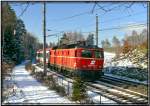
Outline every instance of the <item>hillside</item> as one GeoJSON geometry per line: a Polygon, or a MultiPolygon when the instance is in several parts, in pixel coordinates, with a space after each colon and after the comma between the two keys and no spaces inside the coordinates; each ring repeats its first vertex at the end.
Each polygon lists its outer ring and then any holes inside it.
{"type": "Polygon", "coordinates": [[[134,50],[127,52],[129,53],[123,54],[122,54],[118,57],[114,57],[112,60],[113,64],[119,66],[135,67],[136,67],[144,69],[147,68],[148,64],[148,54],[147,53],[142,51],[143,50],[135,49],[134,50]]]}
{"type": "Polygon", "coordinates": [[[104,54],[105,58],[104,65],[104,73],[112,74],[124,77],[126,77],[142,81],[146,81],[148,78],[148,69],[147,71],[148,63],[148,58],[146,52],[144,52],[138,49],[134,49],[136,50],[133,50],[125,54],[121,54],[121,55],[117,57],[114,53],[110,53],[106,52],[104,54]]]}

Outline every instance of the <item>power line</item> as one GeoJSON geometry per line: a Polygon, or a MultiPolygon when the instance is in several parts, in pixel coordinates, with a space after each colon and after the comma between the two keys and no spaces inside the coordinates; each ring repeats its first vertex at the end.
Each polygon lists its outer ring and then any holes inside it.
{"type": "MultiPolygon", "coordinates": [[[[141,14],[143,14],[145,11],[146,10],[138,12],[131,14],[133,15],[128,15],[120,17],[110,19],[98,22],[101,23],[106,23],[104,22],[108,23],[106,22],[118,21],[118,20],[130,17],[141,14]]],[[[85,24],[86,28],[88,27],[91,27],[95,25],[95,23],[86,25],[85,24]]],[[[81,27],[78,27],[74,29],[79,29],[81,27]]]]}
{"type": "Polygon", "coordinates": [[[106,12],[107,12],[106,9],[104,9],[104,6],[101,6],[95,1],[94,5],[92,9],[92,15],[93,13],[95,8],[98,4],[98,7],[101,7],[98,9],[104,10],[106,12]]]}
{"type": "Polygon", "coordinates": [[[146,3],[142,3],[142,6],[145,8],[147,8],[147,4],[146,7],[144,4],[146,3]]]}
{"type": "Polygon", "coordinates": [[[96,6],[96,4],[95,2],[91,12],[93,15],[94,10],[96,6]]]}
{"type": "Polygon", "coordinates": [[[130,5],[129,3],[129,6],[125,6],[126,8],[124,9],[130,8],[134,3],[133,1],[130,5]]]}
{"type": "Polygon", "coordinates": [[[28,2],[25,8],[18,17],[21,17],[25,12],[26,10],[27,12],[27,8],[29,7],[29,2],[28,2]]]}
{"type": "Polygon", "coordinates": [[[48,35],[45,37],[55,36],[59,36],[57,35],[63,33],[63,31],[58,32],[60,33],[50,34],[52,35],[48,35]]]}
{"type": "MultiPolygon", "coordinates": [[[[92,12],[94,12],[94,8],[95,8],[96,4],[100,7],[102,8],[96,9],[97,10],[101,9],[105,11],[105,13],[101,15],[105,15],[104,14],[113,10],[117,8],[122,6],[122,4],[115,6],[109,9],[105,9],[103,8],[108,6],[102,6],[104,7],[101,6],[97,3],[95,3],[94,7],[93,6],[92,12]]],[[[69,17],[67,17],[66,20],[69,19],[79,16],[86,14],[84,11],[83,13],[79,14],[69,17]]],[[[93,24],[87,25],[86,27],[91,25],[95,25],[95,23],[93,24]]],[[[136,13],[137,14],[142,13],[144,11],[136,13]]],[[[124,16],[127,17],[132,16],[130,15],[126,15],[128,16],[124,16]]],[[[127,8],[130,8],[133,4],[133,2],[131,6],[130,4],[130,7],[127,8]]],[[[120,19],[125,17],[119,17],[120,19]]],[[[100,22],[102,23],[106,22],[105,20],[104,22],[100,22]]],[[[119,18],[116,19],[117,21],[118,19],[119,18]]],[[[64,20],[66,19],[63,20],[61,21],[65,21],[64,20]]],[[[89,13],[88,11],[87,13],[89,13]]],[[[100,16],[99,14],[98,16],[100,16]]],[[[115,20],[115,18],[113,19],[115,20]]],[[[54,25],[53,27],[55,27],[54,25]]]]}
{"type": "MultiPolygon", "coordinates": [[[[65,32],[63,31],[57,31],[58,33],[51,34],[46,36],[47,37],[54,37],[54,38],[58,36],[62,36],[57,34],[60,34],[65,32]]],[[[42,37],[44,36],[39,36],[42,37]]]]}
{"type": "Polygon", "coordinates": [[[130,28],[136,28],[144,26],[143,27],[148,23],[144,24],[140,24],[128,26],[119,26],[121,27],[117,26],[119,27],[110,28],[100,29],[99,31],[112,30],[117,29],[130,28]]]}
{"type": "MultiPolygon", "coordinates": [[[[144,11],[140,11],[142,12],[137,12],[131,15],[124,16],[110,19],[98,22],[101,23],[109,22],[116,21],[117,21],[121,19],[130,17],[136,15],[138,15],[144,13],[144,11]]],[[[87,27],[93,25],[95,25],[95,23],[91,24],[85,26],[87,27]]]]}
{"type": "MultiPolygon", "coordinates": [[[[147,23],[146,23],[131,25],[134,23],[130,24],[129,24],[125,26],[119,26],[107,28],[100,29],[97,31],[100,31],[113,30],[126,28],[132,28],[145,27],[145,25],[149,24],[147,23]]],[[[87,33],[94,32],[96,31],[90,31],[86,32],[81,32],[83,33],[87,33]]]]}
{"type": "Polygon", "coordinates": [[[107,12],[107,10],[99,4],[97,3],[95,4],[99,5],[97,6],[101,8],[99,9],[101,9],[106,12],[107,12]]]}
{"type": "MultiPolygon", "coordinates": [[[[85,11],[87,12],[84,12],[70,16],[60,19],[54,19],[51,21],[63,21],[77,17],[87,14],[88,14],[92,13],[89,11],[85,11]]],[[[107,12],[109,11],[113,11],[112,10],[121,6],[122,6],[122,4],[117,6],[116,6],[108,10],[107,12]]],[[[108,7],[108,6],[103,6],[102,8],[96,9],[94,10],[99,10],[103,8],[108,7]]],[[[110,7],[111,6],[109,6],[109,7],[110,7]]]]}
{"type": "MultiPolygon", "coordinates": [[[[107,28],[99,29],[98,32],[101,31],[112,30],[116,30],[126,28],[136,28],[145,27],[145,25],[149,24],[147,23],[135,24],[135,26],[132,22],[132,24],[129,24],[125,26],[119,26],[107,28]]],[[[95,33],[95,31],[89,31],[87,32],[80,32],[83,33],[95,33]]],[[[54,36],[59,37],[61,35],[56,35],[59,34],[59,33],[55,33],[57,34],[55,35],[53,34],[49,36],[54,36]]],[[[61,33],[66,31],[60,31],[60,32],[61,33]]],[[[58,37],[58,42],[59,42],[59,38],[58,37]]]]}
{"type": "MultiPolygon", "coordinates": [[[[110,27],[97,30],[99,31],[103,31],[110,30],[114,30],[126,28],[134,28],[145,27],[145,25],[149,24],[147,23],[142,23],[138,24],[132,23],[131,24],[121,25],[123,26],[110,27]]],[[[87,31],[85,32],[80,32],[83,33],[90,33],[94,32],[95,34],[95,31],[87,31]]],[[[61,30],[60,32],[62,32],[61,30]]],[[[64,30],[63,32],[65,32],[64,30]]]]}

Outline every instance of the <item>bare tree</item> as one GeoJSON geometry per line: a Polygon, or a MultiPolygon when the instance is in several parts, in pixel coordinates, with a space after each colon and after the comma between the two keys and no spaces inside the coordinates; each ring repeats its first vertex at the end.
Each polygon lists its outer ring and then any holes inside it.
{"type": "Polygon", "coordinates": [[[89,34],[86,41],[86,45],[94,45],[94,34],[89,34]]]}
{"type": "Polygon", "coordinates": [[[113,46],[115,50],[116,55],[118,56],[120,54],[121,50],[121,44],[119,40],[115,35],[112,40],[113,46]]]}

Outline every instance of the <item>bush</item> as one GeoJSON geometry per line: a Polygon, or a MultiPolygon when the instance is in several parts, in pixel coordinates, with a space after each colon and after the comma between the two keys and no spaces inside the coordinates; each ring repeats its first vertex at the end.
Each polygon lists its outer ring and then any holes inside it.
{"type": "Polygon", "coordinates": [[[47,78],[50,80],[49,84],[50,82],[49,88],[50,86],[50,89],[56,90],[56,85],[57,85],[55,80],[52,75],[47,78]]]}
{"type": "Polygon", "coordinates": [[[73,83],[73,89],[72,100],[76,101],[80,101],[81,103],[82,100],[86,100],[87,96],[86,91],[86,87],[84,83],[81,79],[80,77],[75,77],[74,79],[75,81],[73,83]]]}
{"type": "Polygon", "coordinates": [[[3,59],[2,63],[2,67],[1,68],[3,76],[2,74],[3,78],[4,76],[3,75],[11,73],[13,68],[15,65],[15,63],[9,60],[3,59]]]}
{"type": "Polygon", "coordinates": [[[30,70],[32,70],[32,65],[31,61],[27,62],[25,65],[25,69],[29,71],[30,70]]]}
{"type": "Polygon", "coordinates": [[[35,66],[32,65],[31,61],[27,62],[25,65],[25,69],[30,72],[31,75],[37,74],[35,72],[35,66]]]}
{"type": "Polygon", "coordinates": [[[66,95],[65,88],[61,86],[58,85],[52,75],[50,76],[45,76],[44,79],[44,83],[49,86],[50,89],[57,90],[55,91],[61,95],[61,96],[65,96],[66,95]]]}
{"type": "Polygon", "coordinates": [[[44,73],[42,72],[36,72],[35,75],[38,80],[43,81],[44,79],[44,73]]]}
{"type": "Polygon", "coordinates": [[[35,66],[30,66],[32,67],[31,71],[32,69],[31,74],[32,75],[36,74],[35,73],[35,66]]]}
{"type": "Polygon", "coordinates": [[[65,88],[61,86],[57,85],[56,86],[56,92],[58,92],[61,96],[65,96],[66,95],[65,88]]]}

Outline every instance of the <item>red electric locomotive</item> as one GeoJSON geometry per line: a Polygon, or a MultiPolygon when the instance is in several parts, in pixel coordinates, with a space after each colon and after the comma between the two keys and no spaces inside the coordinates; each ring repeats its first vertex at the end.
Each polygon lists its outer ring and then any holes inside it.
{"type": "Polygon", "coordinates": [[[83,78],[96,79],[100,77],[103,73],[102,73],[104,58],[104,54],[103,49],[95,46],[87,46],[72,44],[73,45],[69,45],[62,47],[55,47],[50,50],[50,54],[49,58],[50,68],[61,72],[64,73],[69,73],[71,75],[78,75],[82,77],[83,78]]]}

